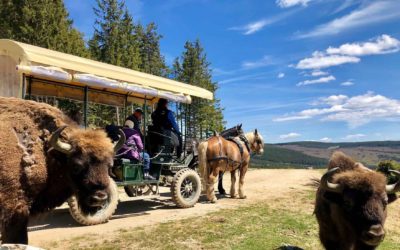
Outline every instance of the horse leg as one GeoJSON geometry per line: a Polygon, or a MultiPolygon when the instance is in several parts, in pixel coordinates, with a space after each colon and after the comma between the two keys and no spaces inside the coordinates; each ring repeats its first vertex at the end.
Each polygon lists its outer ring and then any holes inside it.
{"type": "Polygon", "coordinates": [[[207,197],[210,202],[215,203],[216,203],[217,199],[214,192],[214,186],[216,181],[218,177],[218,171],[214,170],[209,176],[208,178],[207,187],[207,197]]]}
{"type": "Polygon", "coordinates": [[[226,194],[226,192],[224,188],[223,187],[223,180],[224,172],[219,172],[218,187],[219,194],[224,195],[226,194]]]}
{"type": "Polygon", "coordinates": [[[29,216],[27,212],[23,210],[21,211],[16,211],[11,213],[13,213],[10,218],[9,220],[2,225],[1,235],[1,239],[3,244],[7,243],[24,244],[28,244],[28,239],[27,228],[29,216]]]}
{"type": "Polygon", "coordinates": [[[235,185],[236,187],[236,170],[232,170],[234,171],[231,171],[231,185],[230,194],[231,198],[237,198],[236,190],[235,185]]]}
{"type": "Polygon", "coordinates": [[[247,171],[248,165],[247,163],[245,166],[244,164],[240,170],[239,185],[239,197],[242,199],[246,199],[247,197],[244,192],[243,188],[244,182],[244,178],[247,171]]]}

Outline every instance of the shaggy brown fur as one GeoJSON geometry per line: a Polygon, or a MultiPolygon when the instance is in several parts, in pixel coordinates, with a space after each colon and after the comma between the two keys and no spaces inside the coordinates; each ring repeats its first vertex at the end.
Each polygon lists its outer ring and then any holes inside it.
{"type": "Polygon", "coordinates": [[[330,182],[340,184],[341,192],[333,192],[333,190],[327,190],[321,182],[316,195],[315,213],[318,221],[320,240],[326,249],[341,249],[345,250],[374,249],[378,246],[384,236],[384,225],[386,218],[386,205],[396,199],[395,195],[387,195],[386,190],[386,177],[379,173],[369,170],[361,164],[355,162],[341,152],[335,152],[332,157],[329,163],[328,169],[332,169],[338,167],[339,169],[331,178],[330,182]]]}
{"type": "Polygon", "coordinates": [[[108,169],[113,159],[113,145],[104,132],[100,131],[87,131],[80,129],[58,109],[46,104],[12,98],[0,98],[0,211],[1,231],[3,243],[27,243],[26,225],[28,221],[28,216],[44,212],[62,204],[74,193],[83,200],[94,193],[104,191],[109,184],[108,169]],[[65,125],[69,126],[63,132],[61,138],[72,146],[73,151],[70,156],[49,148],[48,141],[52,133],[60,127],[65,125]]]}

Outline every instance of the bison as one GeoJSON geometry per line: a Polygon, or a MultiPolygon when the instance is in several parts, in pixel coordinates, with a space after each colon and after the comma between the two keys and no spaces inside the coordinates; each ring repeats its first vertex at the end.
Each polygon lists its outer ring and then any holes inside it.
{"type": "MultiPolygon", "coordinates": [[[[397,199],[395,193],[400,187],[399,183],[388,185],[385,176],[367,168],[360,163],[354,162],[351,158],[340,152],[335,152],[330,160],[327,173],[323,175],[320,181],[316,196],[315,211],[316,216],[319,226],[319,237],[324,247],[328,250],[332,249],[353,250],[364,249],[362,250],[374,249],[378,246],[385,236],[384,224],[387,216],[386,206],[397,199]]],[[[400,172],[392,171],[396,175],[400,175],[400,172]]]]}
{"type": "MultiPolygon", "coordinates": [[[[87,130],[81,129],[58,109],[46,104],[14,98],[8,98],[0,97],[0,208],[1,238],[3,243],[17,243],[28,244],[27,227],[29,217],[48,211],[60,205],[75,194],[83,210],[89,211],[97,209],[106,202],[108,194],[108,187],[110,182],[108,172],[113,163],[114,151],[114,146],[110,140],[103,131],[87,130]]],[[[115,146],[119,147],[124,142],[120,142],[115,146]]]]}

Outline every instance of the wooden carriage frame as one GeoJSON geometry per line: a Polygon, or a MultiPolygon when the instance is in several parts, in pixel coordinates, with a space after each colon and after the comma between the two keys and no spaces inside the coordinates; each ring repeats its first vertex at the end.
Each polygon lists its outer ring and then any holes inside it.
{"type": "MultiPolygon", "coordinates": [[[[176,103],[185,104],[190,104],[192,100],[191,96],[209,100],[213,100],[213,93],[205,89],[196,86],[149,74],[72,55],[6,39],[0,39],[0,96],[29,99],[33,96],[40,96],[74,100],[83,102],[83,126],[88,127],[88,106],[89,102],[119,107],[123,107],[126,115],[127,107],[134,103],[142,104],[145,109],[149,104],[153,108],[155,103],[162,97],[176,103]]],[[[178,182],[177,178],[188,176],[200,180],[196,173],[188,167],[188,162],[185,157],[184,163],[166,164],[166,166],[176,167],[174,180],[178,182]]],[[[79,212],[70,210],[73,217],[82,224],[90,225],[105,222],[108,218],[99,217],[100,219],[89,222],[79,212]]],[[[146,181],[141,179],[137,181],[127,181],[117,182],[118,185],[156,185],[158,193],[159,181],[146,181]]],[[[179,187],[174,191],[171,186],[172,195],[179,195],[179,187]]],[[[144,124],[146,124],[146,112],[144,112],[144,124]]],[[[180,207],[190,207],[181,203],[180,207]]],[[[127,164],[126,167],[132,167],[132,164],[127,164]]]]}

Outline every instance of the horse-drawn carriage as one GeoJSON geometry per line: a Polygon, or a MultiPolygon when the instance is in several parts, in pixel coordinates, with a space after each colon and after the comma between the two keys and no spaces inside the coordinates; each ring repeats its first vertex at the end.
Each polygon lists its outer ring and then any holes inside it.
{"type": "Polygon", "coordinates": [[[123,120],[135,105],[141,105],[144,112],[144,141],[151,158],[151,173],[155,180],[148,180],[144,178],[142,169],[143,161],[134,162],[119,158],[115,159],[114,165],[110,172],[111,182],[108,199],[105,205],[95,210],[85,211],[81,208],[77,199],[73,196],[68,201],[71,214],[76,221],[85,225],[92,225],[102,223],[108,220],[116,210],[118,199],[118,186],[123,187],[128,196],[142,198],[150,195],[154,196],[159,194],[160,181],[170,183],[172,199],[178,207],[184,208],[193,206],[198,201],[201,191],[201,180],[196,170],[196,144],[185,136],[186,120],[181,119],[180,123],[183,134],[183,141],[184,149],[181,157],[177,157],[174,149],[169,142],[169,135],[153,131],[147,132],[148,115],[153,109],[155,104],[161,97],[179,105],[187,105],[191,103],[191,96],[208,99],[212,99],[213,95],[210,91],[191,85],[152,75],[46,49],[9,40],[0,40],[0,96],[16,97],[45,102],[55,105],[61,100],[71,100],[79,103],[83,110],[83,126],[89,127],[89,105],[93,103],[111,106],[116,108],[117,120],[123,120]]]}

